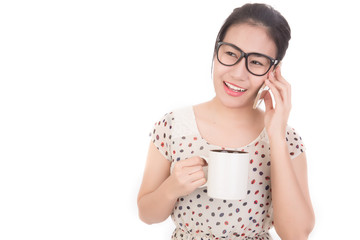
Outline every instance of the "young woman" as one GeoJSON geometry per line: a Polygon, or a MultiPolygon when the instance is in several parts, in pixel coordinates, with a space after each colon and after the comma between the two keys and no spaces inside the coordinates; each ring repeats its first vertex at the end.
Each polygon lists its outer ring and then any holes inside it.
{"type": "Polygon", "coordinates": [[[269,6],[262,4],[247,4],[234,10],[220,30],[216,40],[213,62],[213,80],[216,96],[207,102],[168,113],[156,124],[151,134],[151,141],[143,180],[138,197],[139,217],[148,224],[162,222],[171,215],[176,227],[171,239],[272,239],[267,230],[274,226],[281,239],[307,239],[314,226],[314,215],[308,189],[305,148],[301,138],[295,130],[287,125],[291,104],[291,91],[289,83],[283,78],[279,64],[285,54],[290,38],[290,27],[281,14],[269,6]],[[243,150],[250,153],[249,179],[247,197],[240,200],[226,200],[207,197],[207,188],[198,188],[206,182],[203,169],[206,163],[200,156],[206,156],[211,149],[243,150]],[[264,91],[265,112],[253,107],[258,91],[264,84],[268,86],[274,97],[274,104],[269,91],[264,91]]]}

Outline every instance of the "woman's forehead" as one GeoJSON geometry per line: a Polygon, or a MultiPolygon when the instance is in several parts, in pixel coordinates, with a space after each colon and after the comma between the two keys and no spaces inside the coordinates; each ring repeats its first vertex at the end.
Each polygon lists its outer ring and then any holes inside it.
{"type": "Polygon", "coordinates": [[[275,43],[269,35],[266,27],[259,25],[252,25],[246,23],[240,24],[232,25],[227,31],[225,36],[223,40],[224,42],[228,42],[234,44],[244,51],[248,53],[249,52],[256,52],[265,54],[274,58],[276,58],[277,49],[275,43]]]}

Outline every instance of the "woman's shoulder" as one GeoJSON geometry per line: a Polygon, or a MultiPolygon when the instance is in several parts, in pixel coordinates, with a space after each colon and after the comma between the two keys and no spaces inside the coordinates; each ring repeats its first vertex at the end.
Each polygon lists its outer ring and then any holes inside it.
{"type": "Polygon", "coordinates": [[[289,125],[287,125],[286,130],[286,136],[287,140],[293,140],[295,141],[302,140],[301,136],[300,135],[297,130],[293,127],[289,125]]]}
{"type": "Polygon", "coordinates": [[[289,125],[287,125],[286,132],[286,140],[288,144],[289,151],[291,158],[295,158],[306,150],[303,140],[298,131],[293,127],[289,125]]]}
{"type": "Polygon", "coordinates": [[[193,109],[193,106],[186,106],[182,107],[176,108],[171,111],[168,111],[155,125],[159,127],[163,127],[166,128],[172,132],[172,136],[174,137],[178,136],[182,136],[196,133],[196,126],[193,109]]]}
{"type": "Polygon", "coordinates": [[[192,118],[193,114],[193,107],[191,106],[183,106],[185,107],[174,108],[173,110],[169,111],[168,111],[163,115],[159,121],[165,121],[175,123],[175,122],[179,123],[180,122],[187,121],[192,118]]]}

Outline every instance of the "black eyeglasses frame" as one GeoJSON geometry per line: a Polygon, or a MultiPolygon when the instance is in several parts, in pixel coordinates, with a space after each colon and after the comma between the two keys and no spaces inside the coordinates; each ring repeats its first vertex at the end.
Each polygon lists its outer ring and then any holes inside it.
{"type": "Polygon", "coordinates": [[[218,62],[225,66],[233,66],[237,64],[239,62],[245,57],[245,65],[248,71],[249,72],[254,75],[257,76],[263,76],[268,73],[272,66],[276,67],[280,61],[264,54],[255,52],[246,53],[240,49],[240,48],[233,44],[225,42],[219,41],[216,46],[216,54],[218,62]],[[256,74],[250,71],[248,67],[248,56],[252,54],[254,54],[266,57],[267,58],[270,60],[270,65],[267,71],[263,74],[256,74]],[[219,58],[218,53],[219,50],[221,45],[228,45],[236,49],[237,50],[242,54],[234,64],[225,64],[221,62],[219,58]]]}

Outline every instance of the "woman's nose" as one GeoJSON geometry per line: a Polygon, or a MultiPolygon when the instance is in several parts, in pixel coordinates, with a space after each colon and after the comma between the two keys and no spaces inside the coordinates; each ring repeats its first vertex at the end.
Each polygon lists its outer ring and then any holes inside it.
{"type": "Polygon", "coordinates": [[[242,58],[238,63],[232,66],[231,67],[231,76],[235,79],[245,79],[245,78],[248,74],[249,73],[246,67],[246,59],[244,58],[242,58]]]}

